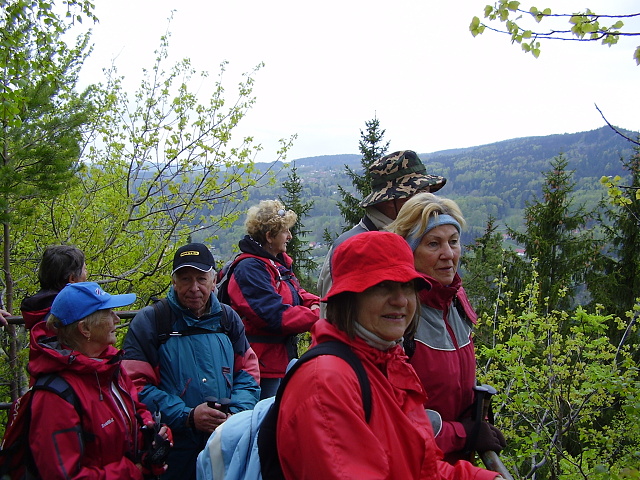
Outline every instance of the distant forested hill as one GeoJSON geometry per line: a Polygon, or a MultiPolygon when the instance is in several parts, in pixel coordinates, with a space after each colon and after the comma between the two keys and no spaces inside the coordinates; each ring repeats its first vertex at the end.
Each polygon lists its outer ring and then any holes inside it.
{"type": "MultiPolygon", "coordinates": [[[[604,191],[598,180],[604,175],[624,175],[620,158],[629,158],[633,151],[633,145],[607,127],[587,132],[513,139],[481,146],[429,153],[418,152],[429,172],[447,177],[447,185],[438,193],[458,201],[469,224],[463,243],[468,243],[483,232],[489,214],[497,218],[500,222],[516,228],[522,225],[522,215],[527,201],[532,201],[541,190],[543,172],[549,169],[550,159],[562,153],[569,161],[568,169],[574,170],[575,194],[576,202],[595,206],[604,191]]],[[[342,221],[336,203],[339,199],[336,186],[351,186],[344,172],[344,164],[359,169],[361,155],[342,154],[295,159],[291,161],[305,185],[305,199],[314,201],[312,215],[302,220],[306,229],[311,231],[308,240],[321,243],[324,228],[336,233],[342,230],[342,221]]],[[[233,229],[219,233],[219,240],[213,243],[217,254],[222,259],[231,258],[233,247],[244,233],[241,219],[233,229]]],[[[263,199],[274,198],[284,194],[280,185],[255,190],[245,208],[263,199]]],[[[287,169],[282,169],[277,177],[282,180],[286,179],[287,169]]],[[[263,164],[257,167],[266,170],[269,165],[263,164]]],[[[624,132],[633,139],[637,134],[624,132]]],[[[318,255],[323,255],[325,250],[319,248],[318,255]]]]}

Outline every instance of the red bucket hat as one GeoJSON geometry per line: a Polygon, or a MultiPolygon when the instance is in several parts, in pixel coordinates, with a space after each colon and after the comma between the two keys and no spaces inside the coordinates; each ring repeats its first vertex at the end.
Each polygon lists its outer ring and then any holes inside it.
{"type": "Polygon", "coordinates": [[[421,280],[422,285],[426,283],[420,273],[415,271],[413,253],[404,238],[394,233],[383,231],[371,231],[352,236],[337,247],[332,257],[331,266],[333,283],[329,291],[321,301],[326,302],[329,298],[340,293],[347,292],[360,293],[375,285],[384,281],[391,281],[404,283],[413,280],[421,280]]]}

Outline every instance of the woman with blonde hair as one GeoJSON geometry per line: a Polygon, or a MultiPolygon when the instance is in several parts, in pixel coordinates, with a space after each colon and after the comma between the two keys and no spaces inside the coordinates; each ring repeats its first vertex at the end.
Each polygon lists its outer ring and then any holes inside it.
{"type": "Polygon", "coordinates": [[[319,318],[319,297],[308,292],[302,288],[292,269],[292,260],[286,253],[288,243],[292,237],[290,229],[297,222],[297,215],[291,210],[287,210],[279,200],[265,200],[249,208],[245,224],[247,235],[238,243],[241,253],[227,269],[228,283],[226,289],[228,298],[221,298],[222,302],[227,303],[242,317],[246,330],[247,338],[259,359],[261,384],[261,399],[275,395],[277,388],[290,360],[297,357],[297,334],[308,331],[319,318]]]}
{"type": "Polygon", "coordinates": [[[426,391],[428,398],[425,404],[433,424],[437,444],[444,453],[446,460],[452,463],[460,459],[470,459],[473,451],[482,452],[490,450],[498,452],[505,447],[505,440],[500,431],[493,425],[472,418],[476,380],[476,361],[472,333],[477,316],[470,304],[458,273],[458,265],[461,254],[460,234],[466,223],[459,208],[455,201],[427,193],[421,193],[408,200],[387,230],[403,236],[413,251],[415,268],[432,287],[420,292],[420,319],[415,334],[405,337],[405,350],[426,391]]]}
{"type": "Polygon", "coordinates": [[[385,231],[371,231],[353,236],[337,247],[332,261],[333,281],[331,288],[323,299],[327,304],[327,318],[316,323],[312,330],[313,345],[321,345],[326,342],[339,342],[348,346],[362,365],[369,387],[370,410],[365,408],[363,389],[356,373],[343,359],[333,355],[320,355],[304,363],[289,380],[282,394],[277,425],[276,442],[284,479],[308,480],[333,479],[457,479],[492,480],[502,478],[495,472],[481,469],[463,461],[452,466],[442,460],[423,406],[426,399],[424,389],[413,368],[408,365],[402,346],[403,336],[415,330],[417,322],[418,291],[426,285],[421,274],[414,269],[412,253],[401,237],[385,231]]]}

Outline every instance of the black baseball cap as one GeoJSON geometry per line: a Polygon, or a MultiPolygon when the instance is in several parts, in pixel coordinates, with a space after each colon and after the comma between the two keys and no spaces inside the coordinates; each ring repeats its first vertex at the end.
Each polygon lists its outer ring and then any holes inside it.
{"type": "Polygon", "coordinates": [[[204,272],[208,272],[213,270],[215,266],[215,261],[213,256],[207,247],[201,243],[191,243],[179,248],[174,255],[172,275],[179,269],[185,267],[191,267],[204,272]]]}

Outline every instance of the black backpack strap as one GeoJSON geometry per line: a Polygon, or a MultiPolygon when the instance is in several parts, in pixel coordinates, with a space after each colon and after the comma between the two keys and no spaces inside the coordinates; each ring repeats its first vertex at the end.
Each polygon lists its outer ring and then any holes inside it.
{"type": "MultiPolygon", "coordinates": [[[[173,327],[176,317],[175,313],[169,304],[167,297],[154,302],[153,305],[157,332],[158,346],[166,342],[172,336],[186,336],[202,334],[207,334],[216,333],[211,330],[194,326],[185,329],[179,332],[174,332],[173,327]]],[[[221,303],[222,310],[222,314],[220,322],[223,331],[228,334],[231,325],[227,309],[231,308],[221,303]]]]}
{"type": "Polygon", "coordinates": [[[262,478],[266,480],[284,478],[278,454],[276,433],[280,404],[284,391],[288,382],[298,368],[308,361],[320,355],[334,355],[346,361],[355,372],[361,387],[362,398],[366,421],[370,422],[371,410],[371,386],[366,372],[360,360],[346,343],[338,341],[331,341],[318,344],[307,351],[293,364],[283,379],[279,387],[273,403],[260,425],[257,442],[260,461],[262,478]]]}
{"type": "Polygon", "coordinates": [[[371,414],[371,388],[368,376],[360,360],[346,343],[338,341],[330,341],[318,344],[305,352],[291,367],[283,379],[276,395],[276,402],[279,405],[285,387],[291,377],[299,367],[307,361],[322,355],[331,355],[336,356],[344,360],[349,364],[356,374],[361,388],[363,405],[366,421],[369,422],[371,414]]]}
{"type": "Polygon", "coordinates": [[[55,393],[63,399],[74,406],[80,415],[80,403],[73,389],[63,377],[55,373],[48,373],[38,376],[33,386],[33,390],[46,390],[55,393]]]}
{"type": "Polygon", "coordinates": [[[152,304],[154,311],[156,326],[158,345],[165,343],[169,339],[175,318],[175,314],[169,305],[167,298],[164,298],[156,301],[152,304]]]}

